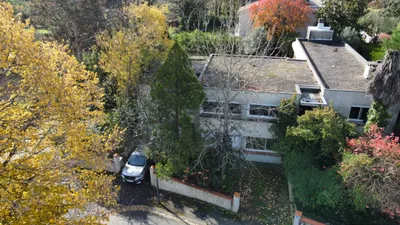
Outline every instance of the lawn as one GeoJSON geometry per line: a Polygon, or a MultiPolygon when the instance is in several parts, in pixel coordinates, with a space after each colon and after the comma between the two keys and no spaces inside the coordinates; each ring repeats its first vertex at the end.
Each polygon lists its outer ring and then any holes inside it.
{"type": "Polygon", "coordinates": [[[271,164],[256,164],[256,170],[253,175],[244,177],[240,186],[241,199],[240,212],[242,219],[258,220],[264,224],[278,224],[280,225],[291,224],[291,219],[293,215],[291,215],[290,210],[288,187],[287,179],[283,176],[282,166],[271,164]]]}

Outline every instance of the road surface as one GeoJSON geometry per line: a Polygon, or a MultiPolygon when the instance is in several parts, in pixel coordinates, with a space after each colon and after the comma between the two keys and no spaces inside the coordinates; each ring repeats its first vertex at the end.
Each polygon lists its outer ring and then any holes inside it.
{"type": "Polygon", "coordinates": [[[182,221],[177,218],[174,218],[170,216],[166,216],[158,214],[149,213],[145,211],[132,211],[121,214],[115,215],[110,216],[110,221],[109,219],[108,225],[188,225],[189,223],[182,221]]]}

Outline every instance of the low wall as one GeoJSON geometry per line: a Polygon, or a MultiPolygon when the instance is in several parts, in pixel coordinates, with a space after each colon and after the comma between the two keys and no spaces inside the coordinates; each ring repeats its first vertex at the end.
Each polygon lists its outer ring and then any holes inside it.
{"type": "Polygon", "coordinates": [[[124,165],[123,162],[123,158],[118,155],[117,153],[113,155],[113,159],[111,159],[107,162],[106,169],[108,172],[115,173],[119,173],[124,165]]]}
{"type": "Polygon", "coordinates": [[[278,154],[273,152],[257,151],[248,150],[244,150],[244,155],[246,160],[248,161],[265,163],[282,164],[282,157],[278,154]]]}
{"type": "Polygon", "coordinates": [[[293,225],[325,225],[327,224],[323,223],[304,217],[302,212],[296,210],[294,220],[293,225]]]}
{"type": "MultiPolygon", "coordinates": [[[[236,212],[238,211],[240,203],[240,194],[236,192],[233,197],[227,196],[220,193],[214,192],[203,188],[196,185],[190,184],[175,178],[169,179],[158,179],[158,183],[159,189],[164,190],[196,199],[210,203],[231,211],[236,212]]],[[[157,178],[153,165],[150,169],[150,177],[152,186],[157,186],[157,178]]]]}

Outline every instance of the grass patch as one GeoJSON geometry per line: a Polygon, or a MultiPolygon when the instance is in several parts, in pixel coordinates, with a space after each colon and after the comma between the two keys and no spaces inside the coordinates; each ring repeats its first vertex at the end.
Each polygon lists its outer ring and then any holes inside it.
{"type": "Polygon", "coordinates": [[[282,225],[287,224],[291,224],[291,217],[287,179],[283,176],[282,166],[273,164],[256,164],[257,171],[250,176],[243,177],[240,186],[241,198],[240,213],[243,219],[257,220],[265,224],[278,224],[282,225]]]}

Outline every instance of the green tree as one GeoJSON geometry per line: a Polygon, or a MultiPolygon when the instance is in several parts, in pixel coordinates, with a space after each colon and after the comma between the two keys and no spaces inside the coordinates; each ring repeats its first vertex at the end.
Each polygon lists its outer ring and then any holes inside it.
{"type": "Polygon", "coordinates": [[[385,12],[388,16],[395,17],[400,17],[400,0],[389,0],[389,1],[386,7],[385,8],[385,12]]]}
{"type": "Polygon", "coordinates": [[[200,147],[201,141],[200,134],[196,129],[190,114],[198,110],[205,97],[202,87],[192,69],[191,64],[187,55],[181,48],[178,43],[174,43],[168,54],[166,61],[159,69],[151,86],[150,94],[155,106],[154,117],[157,122],[155,127],[158,146],[156,150],[164,152],[165,156],[160,162],[166,165],[169,161],[175,174],[181,175],[185,169],[189,166],[196,153],[196,148],[200,147]]]}
{"type": "Polygon", "coordinates": [[[78,0],[74,1],[64,0],[32,0],[30,4],[32,23],[37,26],[41,26],[51,31],[52,36],[59,42],[67,42],[76,57],[81,62],[83,53],[90,48],[96,41],[96,34],[104,29],[106,25],[106,19],[103,10],[105,6],[105,0],[78,0]]]}
{"type": "Polygon", "coordinates": [[[363,15],[367,12],[368,0],[331,0],[326,2],[324,7],[319,8],[317,13],[318,17],[324,18],[327,23],[333,28],[336,34],[341,34],[341,33],[345,27],[353,27],[355,22],[363,15]]]}
{"type": "Polygon", "coordinates": [[[388,49],[389,50],[395,50],[400,51],[400,25],[395,29],[393,30],[391,38],[389,40],[385,40],[383,44],[384,48],[388,49]]]}
{"type": "Polygon", "coordinates": [[[385,128],[388,123],[387,119],[391,118],[391,117],[387,110],[387,107],[380,102],[374,101],[372,104],[372,105],[368,112],[368,118],[367,122],[364,127],[364,132],[369,132],[371,125],[376,124],[377,126],[381,128],[385,128]]]}
{"type": "Polygon", "coordinates": [[[286,137],[286,132],[288,127],[296,126],[297,122],[298,110],[296,104],[296,97],[294,94],[291,98],[287,99],[282,99],[280,104],[278,108],[277,115],[276,113],[277,122],[272,124],[270,128],[270,132],[274,135],[274,137],[278,139],[282,139],[286,137]]]}
{"type": "Polygon", "coordinates": [[[385,13],[385,9],[371,9],[368,13],[359,18],[358,23],[362,28],[364,30],[370,33],[381,33],[379,32],[389,33],[396,27],[399,22],[399,18],[390,16],[389,15],[385,13]]]}
{"type": "Polygon", "coordinates": [[[316,165],[323,166],[330,166],[335,164],[341,160],[341,150],[345,145],[346,138],[355,135],[355,127],[344,118],[330,106],[322,108],[317,108],[311,111],[308,111],[297,119],[298,126],[288,128],[287,135],[290,139],[293,146],[291,151],[302,151],[309,152],[313,157],[313,161],[316,165]]]}

